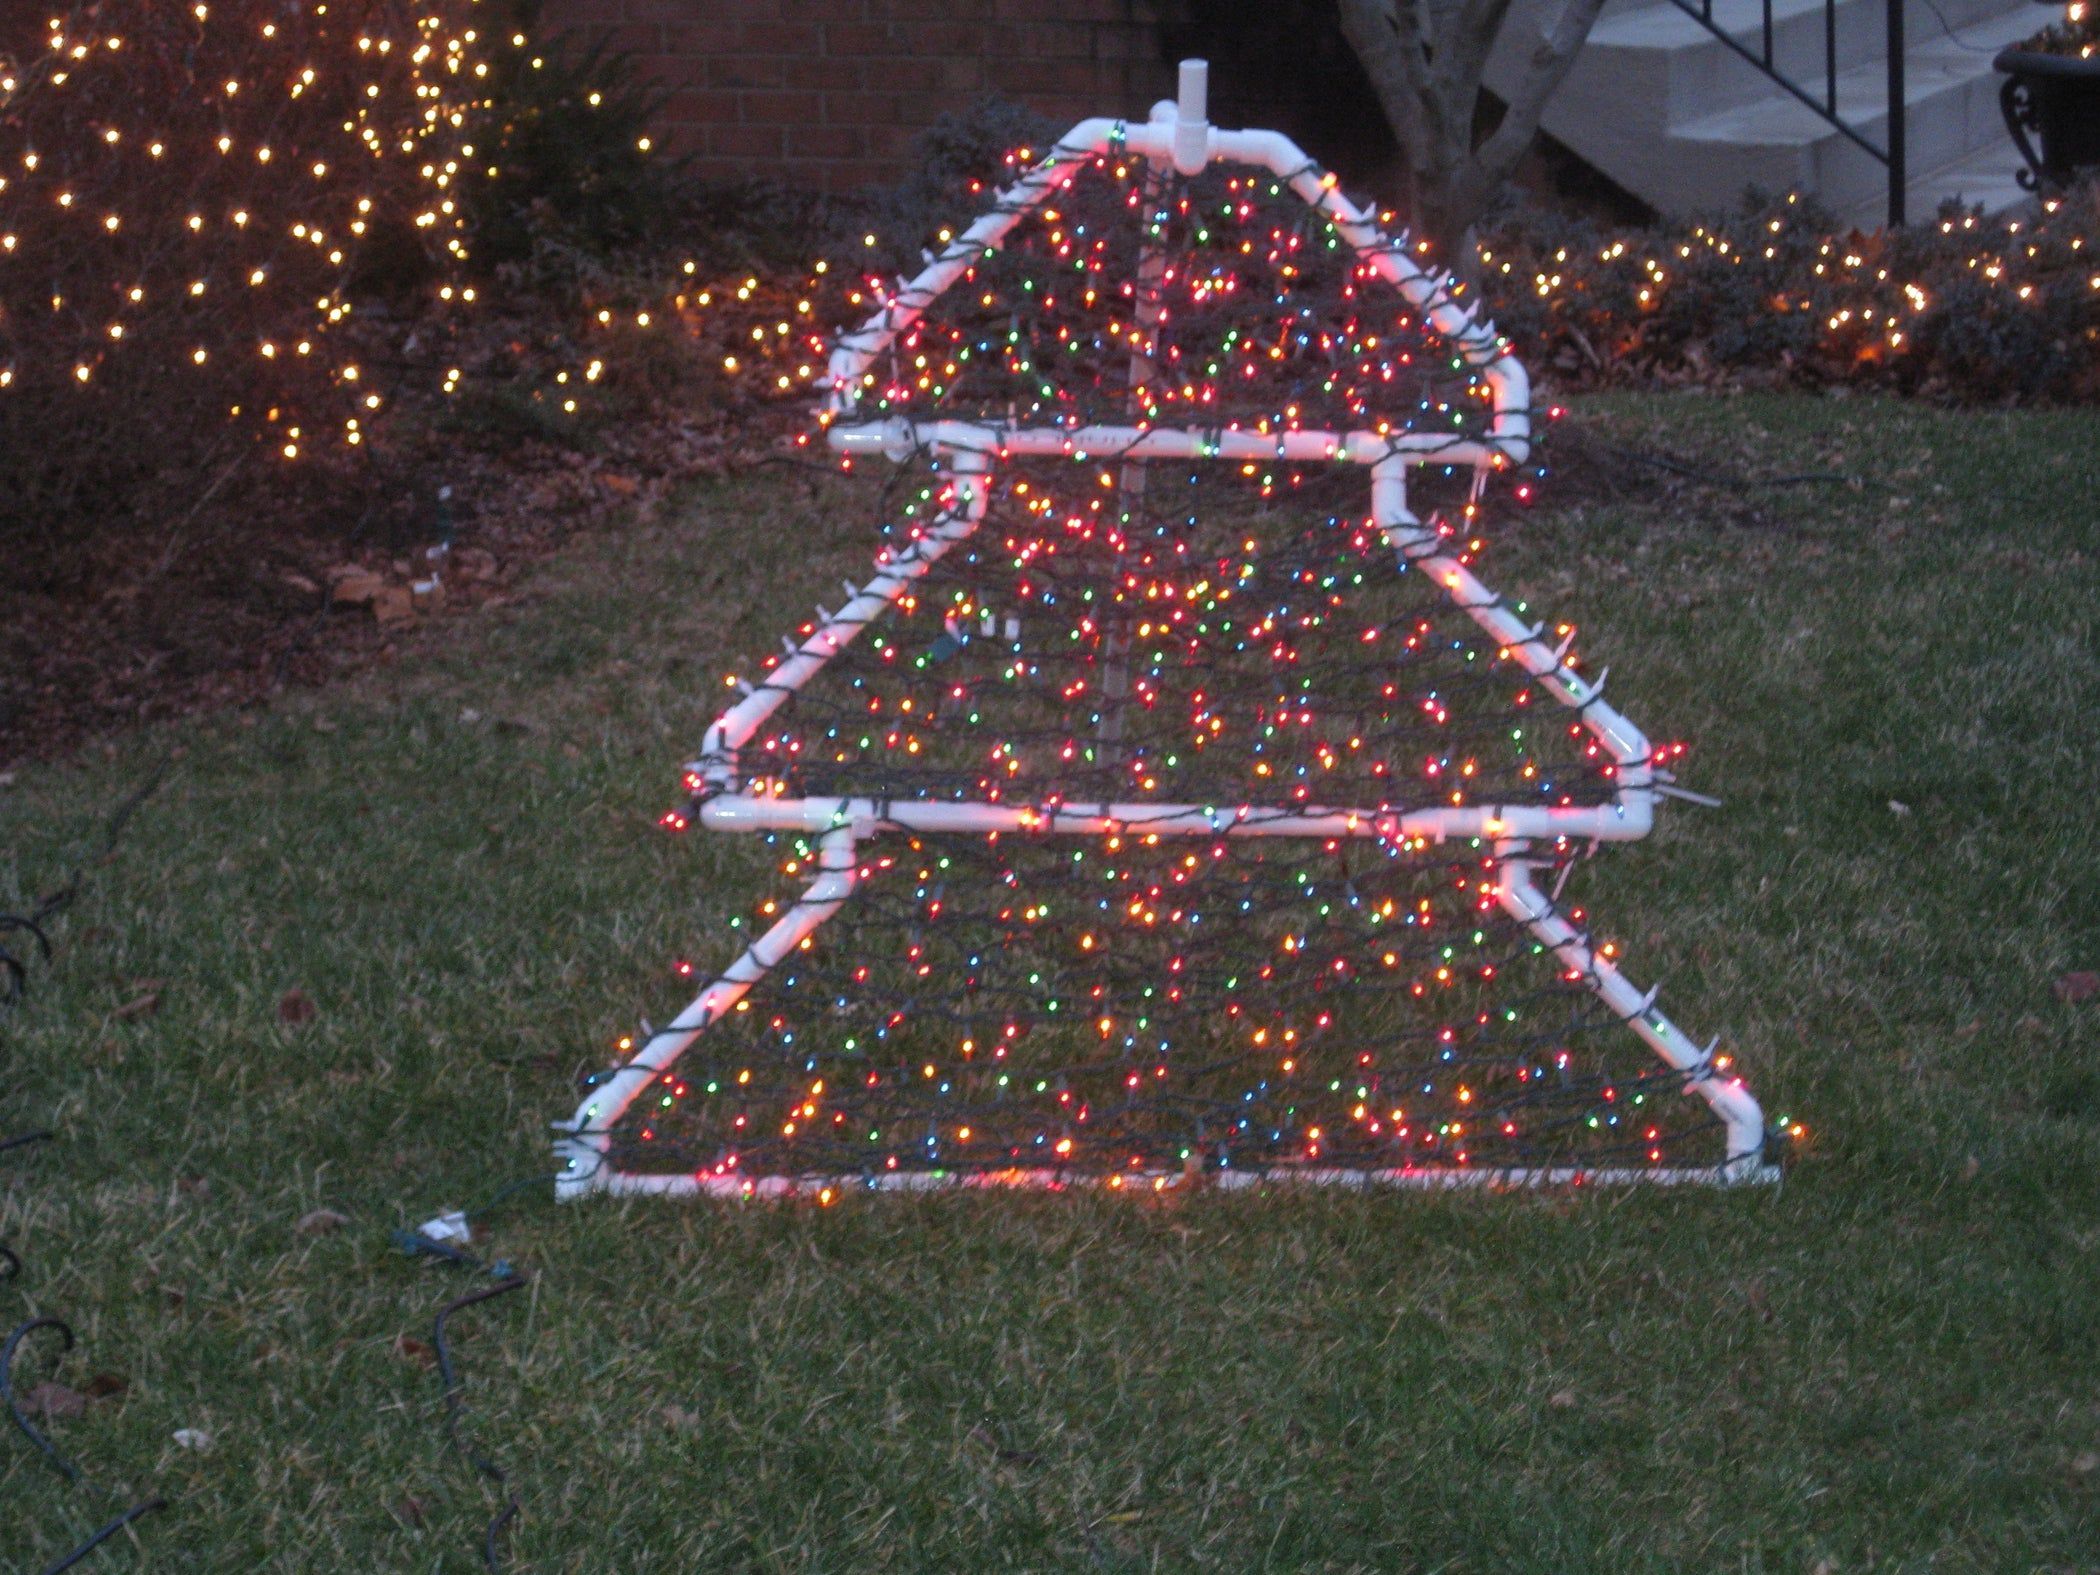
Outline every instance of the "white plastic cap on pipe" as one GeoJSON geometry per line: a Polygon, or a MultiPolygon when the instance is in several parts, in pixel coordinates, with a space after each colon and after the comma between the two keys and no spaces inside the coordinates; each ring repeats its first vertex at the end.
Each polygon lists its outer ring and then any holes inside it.
{"type": "Polygon", "coordinates": [[[1174,168],[1184,176],[1194,176],[1206,166],[1208,154],[1207,89],[1208,64],[1202,59],[1188,59],[1179,62],[1178,91],[1173,149],[1174,168]]]}

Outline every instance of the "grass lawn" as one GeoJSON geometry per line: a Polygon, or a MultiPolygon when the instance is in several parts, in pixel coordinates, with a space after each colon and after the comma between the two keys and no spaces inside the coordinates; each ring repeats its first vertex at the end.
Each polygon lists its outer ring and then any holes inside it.
{"type": "MultiPolygon", "coordinates": [[[[533,1271],[531,1288],[458,1315],[468,1437],[505,1466],[524,1505],[506,1555],[517,1570],[1042,1570],[1984,1572],[2100,1570],[2100,1005],[2056,1001],[2052,980],[2100,964],[2100,413],[1943,413],[1881,402],[1677,397],[1585,401],[1588,431],[1754,473],[1845,472],[1867,485],[1656,486],[1545,507],[1500,530],[1486,578],[1578,622],[1619,703],[1657,735],[1694,741],[1684,777],[1726,808],[1673,807],[1657,837],[1578,871],[1584,897],[1689,1030],[1726,1035],[1768,1108],[1809,1126],[1782,1189],[1547,1196],[945,1197],[748,1208],[511,1198],[478,1247],[533,1271]]],[[[820,479],[782,472],[715,486],[539,572],[517,605],[426,635],[396,662],[336,689],[132,737],[79,763],[26,769],[0,796],[0,911],[58,883],[112,804],[172,745],[182,758],[55,934],[59,956],[6,1018],[0,1134],[50,1125],[58,1140],[0,1155],[0,1233],[25,1266],[0,1288],[0,1323],[63,1315],[80,1345],[33,1336],[16,1379],[125,1385],[49,1431],[90,1480],[70,1487],[12,1432],[0,1443],[0,1568],[33,1572],[148,1490],[170,1501],[84,1570],[471,1570],[500,1492],[449,1450],[425,1342],[437,1307],[485,1279],[399,1254],[386,1234],[544,1166],[547,1123],[641,1007],[671,1002],[670,957],[712,958],[772,863],[756,842],[652,831],[730,669],[868,561],[867,527],[820,479]],[[349,1216],[332,1234],[293,1229],[322,1206],[349,1216]],[[318,1006],[311,1022],[279,1021],[291,988],[318,1006]]]]}

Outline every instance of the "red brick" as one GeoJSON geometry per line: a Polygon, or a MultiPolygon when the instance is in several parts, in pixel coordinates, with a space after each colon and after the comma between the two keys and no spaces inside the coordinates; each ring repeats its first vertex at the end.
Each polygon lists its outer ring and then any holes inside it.
{"type": "Polygon", "coordinates": [[[601,44],[610,55],[634,57],[653,56],[662,53],[664,46],[664,28],[653,23],[603,25],[590,27],[588,31],[592,44],[601,44]]]}
{"type": "Polygon", "coordinates": [[[691,55],[711,56],[735,53],[739,34],[736,25],[718,22],[671,24],[665,28],[668,47],[675,53],[691,55]]]}
{"type": "Polygon", "coordinates": [[[743,119],[748,123],[780,125],[818,123],[822,116],[824,96],[812,91],[785,91],[781,92],[746,92],[740,95],[743,119]]]}
{"type": "Polygon", "coordinates": [[[1026,25],[1010,27],[1004,40],[1006,60],[1015,64],[1045,59],[1078,57],[1091,54],[1090,25],[1039,19],[1026,25]]]}
{"type": "Polygon", "coordinates": [[[795,125],[787,128],[786,149],[790,157],[808,157],[829,160],[853,159],[864,150],[864,137],[859,129],[843,126],[811,126],[795,125]]]}
{"type": "Polygon", "coordinates": [[[705,60],[706,80],[708,85],[716,87],[750,89],[772,89],[781,87],[785,84],[788,61],[781,57],[728,57],[716,56],[705,60]]]}
{"type": "Polygon", "coordinates": [[[796,85],[830,91],[851,91],[862,87],[870,70],[858,58],[842,58],[826,55],[798,60],[793,69],[796,85]]]}
{"type": "Polygon", "coordinates": [[[923,123],[909,124],[892,124],[864,128],[864,145],[869,156],[887,163],[903,156],[919,130],[923,128],[923,123]]]}
{"type": "Polygon", "coordinates": [[[1088,96],[1095,94],[1100,88],[1100,74],[1092,60],[1067,59],[1009,63],[995,62],[995,67],[1001,67],[994,79],[1009,91],[1022,93],[1032,98],[1062,94],[1088,96]]]}
{"type": "MultiPolygon", "coordinates": [[[[869,16],[905,22],[936,22],[972,19],[989,20],[994,15],[996,0],[868,0],[869,16]]],[[[1046,0],[1046,3],[1068,4],[1071,0],[1046,0]]]]}
{"type": "Polygon", "coordinates": [[[906,95],[929,94],[938,90],[942,77],[940,62],[928,60],[900,59],[868,62],[868,77],[881,83],[883,87],[906,95]]]}
{"type": "Polygon", "coordinates": [[[901,111],[896,95],[882,93],[832,92],[824,95],[823,119],[827,124],[842,125],[884,124],[896,119],[901,111]]]}
{"type": "Polygon", "coordinates": [[[1058,0],[1059,11],[1067,20],[1097,22],[1117,22],[1125,19],[1125,6],[1129,0],[1058,0]]]}
{"type": "Polygon", "coordinates": [[[1158,18],[1183,0],[847,0],[548,0],[547,21],[610,36],[634,57],[634,69],[672,92],[662,115],[664,145],[697,155],[693,171],[704,178],[749,174],[760,167],[797,182],[840,192],[899,177],[912,136],[941,112],[992,87],[1030,103],[1063,123],[1096,112],[1135,114],[1171,87],[1172,67],[1158,58],[1158,18]]]}
{"type": "Polygon", "coordinates": [[[901,41],[911,53],[925,55],[977,57],[987,53],[991,46],[991,29],[982,23],[919,22],[900,25],[897,30],[901,41]]]}
{"type": "Polygon", "coordinates": [[[779,21],[788,10],[784,0],[625,0],[629,21],[665,21],[673,24],[730,21],[779,21]]]}
{"type": "Polygon", "coordinates": [[[543,20],[547,26],[558,29],[617,19],[619,8],[616,0],[551,0],[544,8],[543,20]]]}
{"type": "Polygon", "coordinates": [[[782,154],[784,135],[781,127],[774,125],[713,125],[706,129],[705,147],[710,156],[754,159],[776,159],[782,154]]]}
{"type": "Polygon", "coordinates": [[[740,118],[739,95],[731,91],[685,88],[673,92],[666,98],[662,112],[663,119],[668,122],[684,124],[715,124],[736,123],[740,118]]]}
{"type": "MultiPolygon", "coordinates": [[[[989,80],[986,62],[976,57],[947,57],[934,60],[938,76],[938,91],[950,95],[976,96],[986,90],[989,80]]],[[[937,105],[936,110],[959,106],[953,105],[937,105]]]]}
{"type": "Polygon", "coordinates": [[[691,62],[681,57],[661,53],[628,57],[629,67],[637,77],[659,89],[675,90],[691,79],[691,62]]]}
{"type": "Polygon", "coordinates": [[[752,54],[801,55],[816,53],[820,47],[820,27],[813,21],[744,22],[739,29],[739,50],[752,54]]]}
{"type": "Polygon", "coordinates": [[[891,53],[893,48],[891,29],[879,22],[845,23],[827,23],[822,31],[825,51],[834,56],[861,57],[891,53]]]}
{"type": "Polygon", "coordinates": [[[772,172],[788,184],[810,190],[843,191],[851,189],[851,183],[840,180],[839,173],[841,166],[837,160],[802,159],[783,163],[772,172]]]}
{"type": "Polygon", "coordinates": [[[1114,25],[1096,25],[1093,30],[1093,56],[1104,60],[1149,59],[1158,57],[1158,40],[1150,29],[1119,23],[1114,25]]]}

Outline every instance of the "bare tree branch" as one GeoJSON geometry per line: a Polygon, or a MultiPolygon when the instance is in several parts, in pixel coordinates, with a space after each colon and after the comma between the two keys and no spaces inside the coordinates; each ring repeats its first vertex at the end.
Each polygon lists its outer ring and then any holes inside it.
{"type": "Polygon", "coordinates": [[[1510,176],[1534,140],[1545,105],[1570,70],[1599,13],[1603,0],[1561,0],[1560,8],[1547,30],[1541,35],[1531,55],[1524,78],[1511,97],[1503,121],[1479,150],[1479,160],[1488,176],[1497,186],[1510,176]]]}
{"type": "Polygon", "coordinates": [[[1399,6],[1392,0],[1339,0],[1342,31],[1364,67],[1386,117],[1404,152],[1411,157],[1428,136],[1428,62],[1414,4],[1399,6]]]}
{"type": "Polygon", "coordinates": [[[1410,224],[1440,244],[1449,263],[1463,267],[1464,236],[1513,172],[1535,138],[1544,104],[1567,75],[1601,8],[1602,0],[1539,0],[1553,7],[1499,125],[1477,150],[1473,144],[1473,128],[1486,66],[1509,19],[1514,0],[1338,0],[1342,31],[1361,61],[1406,163],[1410,224]]]}
{"type": "Polygon", "coordinates": [[[1464,93],[1469,123],[1473,98],[1492,50],[1505,21],[1512,0],[1466,0],[1440,32],[1436,73],[1440,92],[1454,96],[1464,93]]]}

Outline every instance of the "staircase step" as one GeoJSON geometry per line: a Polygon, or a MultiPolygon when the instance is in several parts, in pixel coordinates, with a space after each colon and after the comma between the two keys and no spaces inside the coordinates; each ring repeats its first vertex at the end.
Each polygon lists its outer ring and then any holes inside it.
{"type": "MultiPolygon", "coordinates": [[[[1668,0],[1650,2],[1606,12],[1592,30],[1586,50],[1607,51],[1629,78],[1659,83],[1667,95],[1667,119],[1679,121],[1761,101],[1775,92],[1770,78],[1700,22],[1668,0]],[[1667,69],[1639,69],[1653,59],[1667,69]]],[[[1781,74],[1819,98],[1826,90],[1831,43],[1839,75],[1886,57],[1886,0],[1839,0],[1826,12],[1825,0],[1771,0],[1773,66],[1781,74]]],[[[2038,26],[2030,0],[1936,0],[1937,15],[1910,5],[1906,18],[1912,49],[1952,33],[1965,38],[1973,25],[2018,16],[2027,24],[2021,36],[2038,26]]],[[[1765,0],[1709,0],[1712,22],[1752,56],[1763,59],[1765,0]]]]}
{"type": "MultiPolygon", "coordinates": [[[[1981,206],[1987,215],[1995,215],[2036,202],[2034,194],[2019,185],[2015,174],[2022,162],[2009,139],[2001,136],[1995,144],[1974,150],[1956,162],[1912,179],[1907,186],[1907,214],[1912,223],[1930,222],[1942,201],[1957,200],[1965,207],[1981,206]]],[[[1878,199],[1868,212],[1842,215],[1851,221],[1877,225],[1882,219],[1882,206],[1878,199]]]]}
{"type": "MultiPolygon", "coordinates": [[[[1542,119],[1545,131],[1648,202],[1671,214],[1731,206],[1748,187],[1803,191],[1851,222],[1880,223],[1887,207],[1887,166],[1666,0],[1608,0],[1608,7],[1542,119]]],[[[2023,195],[2008,179],[2016,160],[1997,106],[2002,80],[1990,63],[1998,50],[2035,32],[2049,17],[2027,0],[1932,0],[1906,9],[1907,213],[1928,219],[1940,199],[1957,191],[1997,212],[2023,195]]],[[[1834,22],[1840,52],[1835,98],[1839,117],[1872,144],[1886,145],[1886,0],[1837,0],[1834,22]]],[[[1824,0],[1771,0],[1777,62],[1813,99],[1823,98],[1824,0]]],[[[1557,14],[1557,0],[1516,0],[1489,67],[1489,86],[1507,92],[1523,77],[1534,41],[1557,14]]],[[[1713,0],[1713,18],[1755,53],[1761,52],[1764,0],[1713,0]]]]}
{"type": "MultiPolygon", "coordinates": [[[[2035,13],[2025,6],[1919,42],[1906,49],[1904,97],[1908,123],[1908,162],[1912,169],[1935,170],[1955,165],[1973,152],[2001,147],[2009,162],[2013,157],[1997,104],[2002,78],[1990,64],[1997,50],[2035,31],[2035,13]]],[[[1885,167],[1814,111],[1774,87],[1770,97],[1669,126],[1672,142],[1723,145],[1741,151],[1745,165],[1759,166],[1759,183],[1807,189],[1832,208],[1844,210],[1887,188],[1885,167]]],[[[1885,146],[1887,127],[1886,62],[1873,60],[1840,73],[1836,85],[1837,116],[1870,141],[1885,146]]]]}

